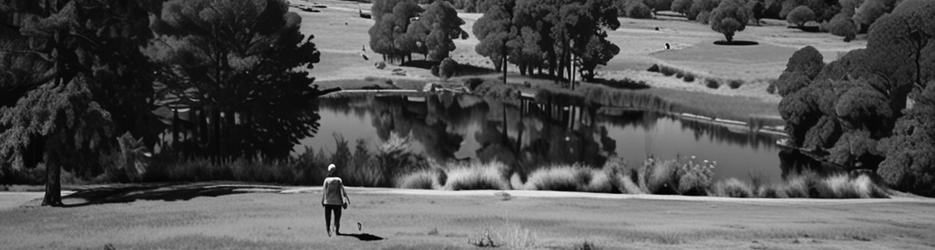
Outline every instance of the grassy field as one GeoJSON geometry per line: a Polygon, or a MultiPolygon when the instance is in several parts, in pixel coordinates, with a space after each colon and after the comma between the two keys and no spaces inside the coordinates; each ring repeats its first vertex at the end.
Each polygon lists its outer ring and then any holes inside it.
{"type": "MultiPolygon", "coordinates": [[[[708,113],[726,117],[778,118],[776,106],[781,98],[766,93],[768,81],[779,76],[792,52],[804,46],[815,46],[830,61],[847,51],[866,46],[865,38],[861,37],[849,43],[827,33],[810,33],[788,28],[783,20],[765,20],[761,26],[750,26],[736,35],[737,40],[754,41],[760,44],[747,46],[727,46],[713,45],[714,41],[723,39],[722,35],[711,30],[709,26],[666,15],[648,20],[621,18],[621,28],[609,32],[609,39],[622,48],[621,52],[606,65],[598,68],[597,77],[607,79],[630,79],[647,82],[653,88],[646,91],[685,106],[706,108],[708,113]],[[646,71],[653,64],[664,65],[697,75],[694,81],[685,81],[675,77],[646,71]],[[721,86],[715,90],[706,86],[708,79],[718,80],[721,86]],[[729,88],[726,83],[734,80],[743,82],[739,88],[729,88]],[[672,49],[666,50],[665,43],[671,44],[672,49]]],[[[314,41],[322,53],[322,61],[309,71],[323,88],[338,87],[349,89],[377,86],[400,88],[421,88],[423,83],[441,81],[425,69],[392,65],[380,70],[373,65],[382,60],[381,55],[370,50],[367,30],[372,26],[372,20],[358,17],[358,9],[369,10],[370,4],[351,1],[323,0],[316,3],[327,6],[318,12],[305,12],[295,9],[303,18],[302,33],[315,35],[314,41]],[[386,80],[393,81],[396,86],[385,85],[386,80]],[[402,74],[394,74],[393,70],[402,70],[402,74]]],[[[483,68],[492,68],[492,62],[473,51],[478,39],[472,37],[454,41],[457,47],[450,56],[460,63],[483,68]]],[[[466,23],[462,28],[471,32],[474,23],[483,15],[475,13],[459,13],[466,23]]],[[[515,68],[511,68],[511,82],[535,82],[535,79],[518,76],[515,68]]],[[[469,76],[449,80],[455,83],[469,76]]],[[[487,74],[480,77],[495,77],[495,74],[487,74]]],[[[414,55],[413,59],[420,59],[421,55],[414,55]]]]}
{"type": "MultiPolygon", "coordinates": [[[[487,234],[496,244],[509,248],[577,249],[588,243],[600,249],[921,249],[935,247],[935,202],[913,198],[873,200],[752,200],[634,195],[591,194],[533,191],[437,191],[349,188],[351,205],[344,213],[342,231],[351,235],[328,237],[324,230],[319,188],[310,188],[291,194],[254,192],[236,194],[201,191],[186,197],[143,196],[146,200],[98,204],[65,208],[38,207],[36,199],[21,206],[0,208],[0,244],[6,249],[100,249],[109,244],[118,249],[474,249],[472,244],[487,234]]],[[[13,194],[0,193],[0,200],[16,199],[13,194]]]]}

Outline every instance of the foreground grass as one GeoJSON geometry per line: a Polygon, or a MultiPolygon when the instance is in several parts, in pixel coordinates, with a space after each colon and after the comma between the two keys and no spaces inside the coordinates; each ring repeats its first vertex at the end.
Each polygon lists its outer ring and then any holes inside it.
{"type": "Polygon", "coordinates": [[[342,231],[355,235],[329,238],[324,233],[319,192],[291,194],[248,193],[174,201],[152,200],[94,205],[70,208],[54,208],[29,206],[0,210],[0,243],[7,249],[65,249],[82,248],[101,249],[109,243],[118,249],[469,249],[475,249],[468,241],[486,233],[499,245],[544,248],[573,249],[587,243],[601,249],[861,249],[918,249],[935,247],[935,216],[931,202],[869,202],[805,201],[787,202],[683,201],[632,199],[557,198],[493,195],[441,195],[396,194],[392,191],[350,188],[351,207],[344,212],[342,231]],[[365,235],[376,236],[383,240],[363,241],[356,237],[365,235]],[[362,223],[362,230],[358,231],[356,222],[362,223]]]}

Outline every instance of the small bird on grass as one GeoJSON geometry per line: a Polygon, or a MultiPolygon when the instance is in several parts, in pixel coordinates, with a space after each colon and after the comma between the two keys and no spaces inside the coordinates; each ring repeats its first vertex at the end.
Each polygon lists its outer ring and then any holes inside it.
{"type": "Polygon", "coordinates": [[[362,231],[362,224],[361,222],[357,222],[358,231],[362,231]]]}

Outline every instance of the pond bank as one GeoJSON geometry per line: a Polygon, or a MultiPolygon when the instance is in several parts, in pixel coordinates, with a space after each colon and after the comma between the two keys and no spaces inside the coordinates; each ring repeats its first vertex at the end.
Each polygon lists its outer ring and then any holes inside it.
{"type": "Polygon", "coordinates": [[[338,87],[355,92],[363,90],[370,91],[385,91],[391,89],[421,91],[426,83],[436,83],[444,87],[459,87],[463,86],[462,82],[471,79],[479,79],[484,81],[484,85],[492,85],[480,92],[475,89],[474,93],[486,97],[510,103],[519,103],[520,93],[538,93],[543,91],[587,100],[605,107],[625,107],[616,102],[622,101],[606,98],[594,98],[589,91],[611,95],[619,92],[621,96],[657,99],[672,107],[671,110],[663,110],[677,114],[686,113],[708,117],[748,122],[753,121],[774,126],[784,124],[776,108],[778,104],[778,100],[765,100],[752,96],[726,96],[702,92],[665,88],[654,88],[636,90],[620,89],[592,83],[582,83],[574,90],[565,89],[557,86],[550,80],[518,76],[511,76],[508,84],[502,85],[499,81],[489,76],[479,78],[470,78],[464,77],[443,81],[439,80],[385,79],[372,78],[361,79],[336,80],[317,82],[319,87],[325,89],[338,87]]]}

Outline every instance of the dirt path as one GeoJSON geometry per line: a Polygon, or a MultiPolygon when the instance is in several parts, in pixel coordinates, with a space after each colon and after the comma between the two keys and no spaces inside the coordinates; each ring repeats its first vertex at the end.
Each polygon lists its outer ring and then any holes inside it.
{"type": "Polygon", "coordinates": [[[935,247],[935,204],[930,199],[902,198],[887,200],[753,200],[664,196],[634,196],[556,192],[499,191],[474,191],[460,192],[359,188],[350,188],[351,207],[345,211],[342,231],[353,234],[329,238],[323,231],[319,188],[286,188],[284,193],[270,193],[270,187],[253,192],[168,199],[152,198],[65,208],[25,206],[0,210],[0,244],[9,249],[62,248],[100,248],[110,243],[117,249],[239,249],[243,248],[282,249],[450,249],[474,248],[467,242],[479,238],[487,232],[496,243],[506,246],[530,245],[539,248],[567,249],[582,245],[586,241],[602,249],[631,249],[652,248],[675,249],[925,249],[935,247]]]}

